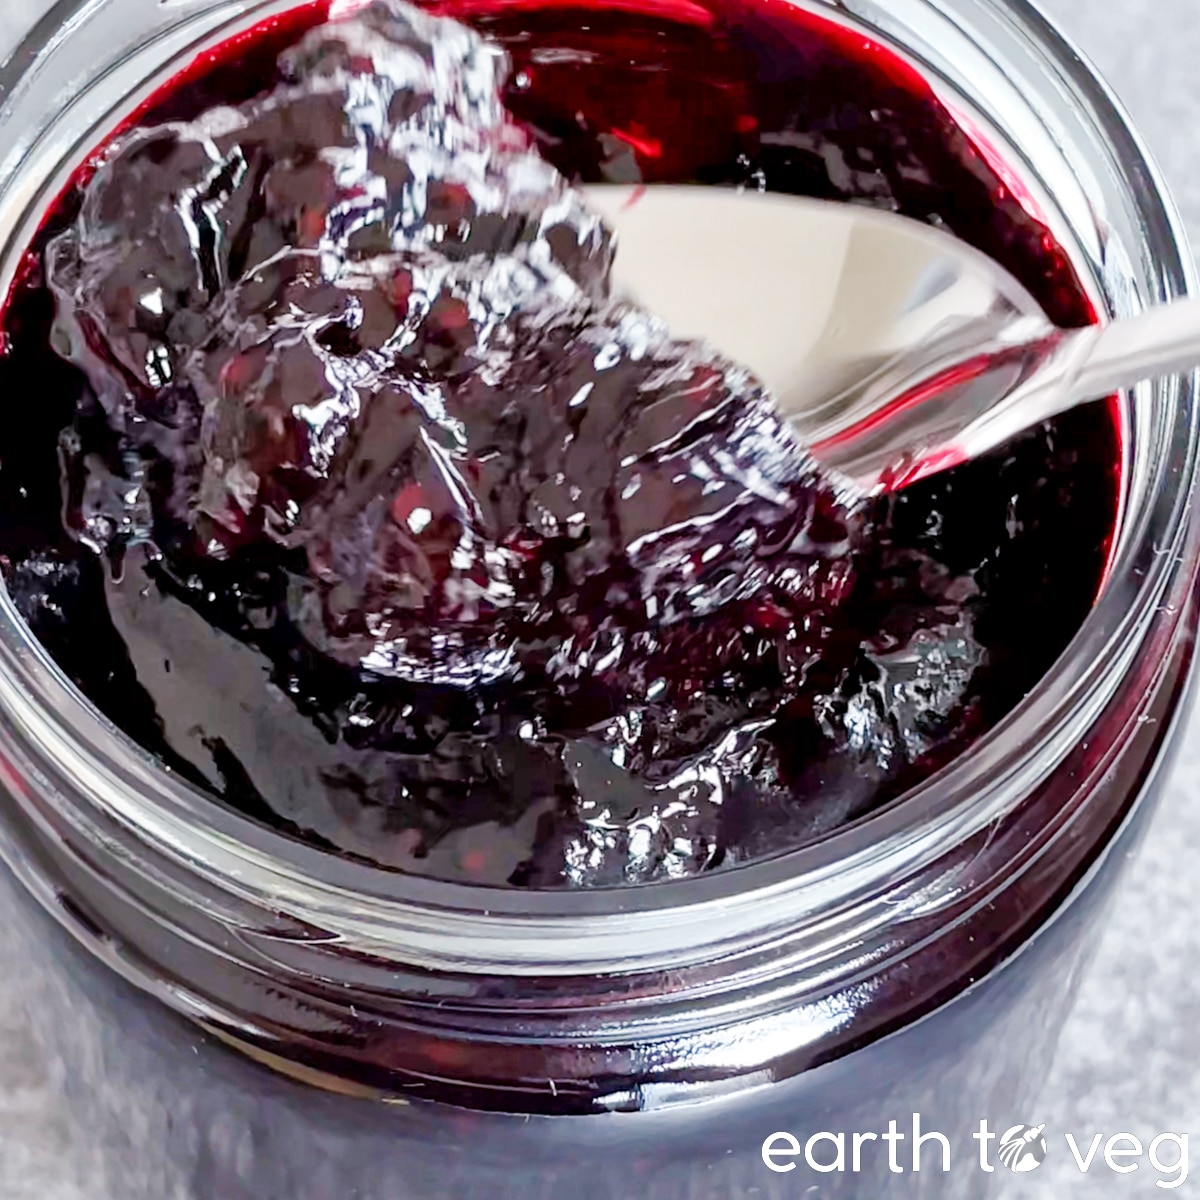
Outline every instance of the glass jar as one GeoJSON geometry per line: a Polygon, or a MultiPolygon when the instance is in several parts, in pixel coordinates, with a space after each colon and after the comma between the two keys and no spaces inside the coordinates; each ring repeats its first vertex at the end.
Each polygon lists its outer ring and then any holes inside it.
{"type": "MultiPolygon", "coordinates": [[[[222,809],[166,772],[83,701],[5,601],[0,608],[0,849],[11,869],[4,951],[39,1045],[53,1068],[70,1137],[62,1168],[88,1180],[89,1195],[140,1199],[546,1197],[565,1189],[589,1200],[777,1195],[966,1197],[991,1194],[1001,1175],[981,1169],[976,1130],[1037,1123],[1035,1096],[1116,875],[1153,807],[1186,706],[1195,629],[1197,381],[1172,377],[1124,399],[1125,493],[1108,574],[1091,614],[1055,668],[1002,724],[901,801],[810,846],[768,861],[679,883],[584,893],[498,892],[399,876],[322,854],[222,809]],[[877,1134],[833,1173],[834,1140],[816,1146],[817,1166],[786,1152],[763,1156],[773,1134],[877,1134]],[[926,1143],[914,1161],[916,1125],[946,1139],[926,1143]]],[[[1177,220],[1135,135],[1090,69],[1024,0],[812,0],[804,6],[899,50],[1035,199],[1098,312],[1126,315],[1189,290],[1192,270],[1177,220]]],[[[0,72],[0,284],[9,287],[48,203],[92,147],[163,80],[209,46],[295,5],[272,0],[60,0],[0,72]]]]}

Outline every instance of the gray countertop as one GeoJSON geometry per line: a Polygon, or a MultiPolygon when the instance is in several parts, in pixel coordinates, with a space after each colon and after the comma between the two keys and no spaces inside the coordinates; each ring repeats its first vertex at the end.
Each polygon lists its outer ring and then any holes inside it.
{"type": "MultiPolygon", "coordinates": [[[[1193,721],[1159,815],[1126,878],[1066,1030],[1038,1112],[1022,1115],[1055,1131],[1072,1131],[1084,1146],[1095,1133],[1131,1132],[1147,1142],[1160,1132],[1189,1132],[1200,1146],[1200,1069],[1194,1022],[1200,1022],[1200,973],[1195,967],[1194,913],[1200,898],[1200,714],[1193,721]]],[[[1200,102],[1196,66],[1200,59],[1200,11],[1195,0],[1123,0],[1119,5],[1087,0],[1044,0],[1044,5],[1113,85],[1157,158],[1178,201],[1194,245],[1200,246],[1200,102]]],[[[0,984],[0,1200],[121,1200],[92,1192],[71,1163],[68,1145],[55,1115],[54,1098],[15,1007],[0,984]]],[[[1012,1200],[1107,1196],[1128,1190],[1158,1195],[1149,1169],[1121,1177],[1106,1170],[1083,1175],[1069,1158],[1058,1154],[1012,1190],[1012,1200]]],[[[0,43],[47,6],[46,0],[0,0],[5,20],[0,43]]],[[[1174,1194],[1194,1194],[1194,1180],[1174,1194]]]]}

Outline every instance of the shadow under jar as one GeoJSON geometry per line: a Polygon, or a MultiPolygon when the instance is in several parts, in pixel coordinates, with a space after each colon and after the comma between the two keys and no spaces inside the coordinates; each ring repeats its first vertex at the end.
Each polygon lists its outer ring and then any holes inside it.
{"type": "MultiPolygon", "coordinates": [[[[1004,599],[1046,644],[1045,675],[989,730],[938,771],[864,816],[785,853],[675,882],[576,891],[484,887],[388,871],[302,843],[191,787],[125,734],[133,718],[102,682],[66,673],[6,597],[0,610],[0,754],[8,985],[23,1003],[61,1100],[62,1168],[97,1197],[361,1198],[578,1195],[592,1200],[779,1195],[970,1197],[992,1193],[1001,1177],[979,1171],[973,1133],[984,1118],[996,1132],[1027,1120],[1116,875],[1154,805],[1186,699],[1196,621],[1195,380],[1171,378],[1071,416],[1058,444],[1103,450],[1077,467],[1103,520],[1073,563],[1096,577],[1091,607],[1048,572],[1038,609],[1024,582],[1004,599]],[[885,1133],[893,1120],[906,1135],[893,1170],[882,1143],[867,1144],[858,1172],[769,1171],[761,1147],[774,1132],[885,1133]],[[952,1145],[949,1173],[933,1144],[913,1172],[913,1116],[952,1145]]],[[[1125,121],[1085,65],[1026,4],[975,0],[785,5],[464,3],[442,5],[506,48],[514,60],[508,103],[558,169],[577,182],[742,186],[882,205],[945,226],[1005,262],[1062,324],[1131,312],[1187,291],[1192,267],[1168,201],[1125,121]]],[[[81,165],[141,104],[171,105],[162,85],[189,67],[192,87],[253,95],[257,56],[324,16],[327,8],[256,2],[62,1],[37,27],[0,73],[0,230],[4,291],[17,298],[38,268],[27,253],[81,165]]],[[[0,448],[9,546],[21,525],[20,437],[43,403],[11,353],[0,365],[6,421],[0,448]]],[[[970,471],[994,489],[1003,455],[970,471]]]]}

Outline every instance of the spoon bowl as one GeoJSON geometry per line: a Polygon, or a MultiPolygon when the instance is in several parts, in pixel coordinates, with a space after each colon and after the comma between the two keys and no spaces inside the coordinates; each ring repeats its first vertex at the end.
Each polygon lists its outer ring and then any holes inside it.
{"type": "Polygon", "coordinates": [[[713,188],[596,186],[587,191],[618,237],[614,281],[621,291],[661,315],[679,336],[703,338],[756,373],[822,465],[841,473],[868,494],[895,490],[996,448],[1014,435],[1075,405],[1158,375],[1200,364],[1200,300],[1176,301],[1135,318],[1079,330],[1056,328],[1021,284],[990,258],[945,232],[891,213],[856,205],[713,188]]]}

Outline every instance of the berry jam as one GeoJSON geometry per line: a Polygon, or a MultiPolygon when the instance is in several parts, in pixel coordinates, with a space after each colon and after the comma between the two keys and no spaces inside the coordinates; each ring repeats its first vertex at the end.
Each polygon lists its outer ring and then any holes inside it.
{"type": "Polygon", "coordinates": [[[1118,505],[1120,445],[1110,406],[1076,410],[980,461],[871,505],[854,502],[796,443],[751,373],[611,293],[614,240],[572,184],[662,182],[747,188],[870,203],[944,226],[999,259],[1063,326],[1088,322],[1091,309],[1064,255],[1002,163],[896,55],[824,19],[776,4],[440,5],[483,35],[381,0],[326,26],[327,7],[309,7],[207,57],[153,99],[56,204],[5,311],[2,378],[15,403],[0,437],[0,544],[9,591],[31,627],[84,694],[167,766],[246,814],[329,850],[437,878],[528,888],[610,886],[677,878],[778,854],[873,811],[937,769],[1007,713],[1052,664],[1082,620],[1100,583],[1118,505]]]}

